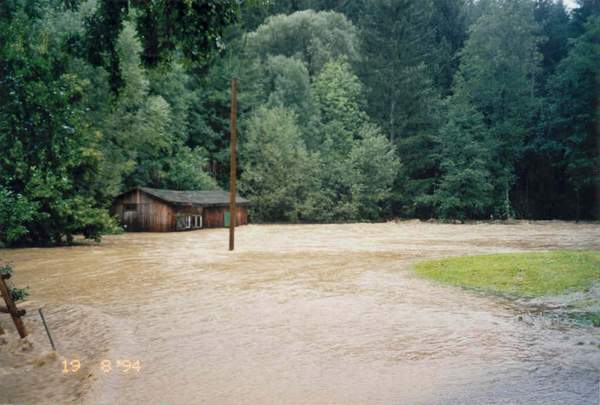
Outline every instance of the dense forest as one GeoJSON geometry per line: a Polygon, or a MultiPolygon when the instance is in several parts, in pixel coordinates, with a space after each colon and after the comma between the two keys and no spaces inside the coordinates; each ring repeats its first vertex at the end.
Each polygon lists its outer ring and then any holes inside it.
{"type": "Polygon", "coordinates": [[[69,0],[5,0],[0,3],[0,245],[70,241],[77,233],[93,239],[119,228],[108,211],[114,196],[137,185],[161,188],[202,190],[228,186],[230,78],[239,77],[239,188],[250,201],[253,222],[294,222],[375,221],[396,217],[454,219],[598,219],[600,215],[600,0],[579,0],[573,8],[554,0],[285,0],[279,1],[189,0],[185,1],[69,0]]]}

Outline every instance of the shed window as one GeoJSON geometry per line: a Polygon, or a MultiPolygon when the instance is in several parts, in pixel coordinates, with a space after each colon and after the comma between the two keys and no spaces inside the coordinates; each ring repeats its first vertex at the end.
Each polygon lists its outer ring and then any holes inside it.
{"type": "Polygon", "coordinates": [[[182,229],[189,229],[189,216],[181,215],[177,215],[176,220],[176,225],[177,229],[181,230],[182,229]]]}
{"type": "Polygon", "coordinates": [[[129,203],[128,204],[124,204],[124,210],[125,212],[132,211],[137,211],[137,205],[139,204],[129,203]]]}
{"type": "Polygon", "coordinates": [[[187,229],[202,228],[202,224],[203,224],[201,215],[178,215],[176,218],[177,229],[187,229]]]}

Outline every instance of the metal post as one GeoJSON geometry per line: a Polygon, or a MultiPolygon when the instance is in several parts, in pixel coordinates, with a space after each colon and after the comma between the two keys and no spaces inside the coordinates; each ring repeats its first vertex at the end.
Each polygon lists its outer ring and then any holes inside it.
{"type": "Polygon", "coordinates": [[[44,316],[41,308],[39,308],[38,311],[42,320],[44,326],[48,336],[53,351],[56,351],[55,345],[52,338],[48,327],[44,316]]]}
{"type": "Polygon", "coordinates": [[[28,334],[21,318],[25,312],[24,310],[18,310],[15,304],[5,283],[5,279],[9,278],[9,276],[5,275],[0,277],[0,292],[3,297],[6,304],[6,310],[11,316],[20,337],[23,338],[27,336],[28,334]]]}
{"type": "Polygon", "coordinates": [[[234,250],[234,237],[237,214],[236,205],[236,177],[237,173],[236,162],[237,132],[237,79],[233,78],[231,81],[231,103],[230,128],[231,132],[230,149],[230,205],[229,210],[230,214],[229,223],[229,249],[230,251],[234,250]]]}

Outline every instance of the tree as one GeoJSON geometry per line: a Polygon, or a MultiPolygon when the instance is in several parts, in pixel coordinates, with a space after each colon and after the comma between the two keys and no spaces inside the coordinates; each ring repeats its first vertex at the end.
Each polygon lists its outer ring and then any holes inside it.
{"type": "Polygon", "coordinates": [[[593,16],[600,17],[600,0],[576,0],[578,6],[572,10],[572,14],[570,30],[570,35],[572,38],[576,38],[582,34],[586,30],[585,25],[589,18],[593,16]]]}
{"type": "Polygon", "coordinates": [[[334,148],[330,152],[338,156],[345,156],[349,153],[354,139],[358,137],[358,129],[366,123],[368,119],[361,106],[363,91],[363,86],[356,75],[352,72],[349,64],[342,60],[328,61],[314,81],[312,88],[320,119],[320,126],[314,134],[307,141],[310,150],[317,150],[327,138],[331,139],[334,148]]]}
{"type": "Polygon", "coordinates": [[[431,79],[424,75],[424,66],[420,65],[413,70],[414,76],[418,80],[407,81],[406,85],[410,90],[406,93],[414,97],[411,104],[407,102],[406,111],[411,118],[406,120],[406,126],[410,122],[410,129],[405,129],[405,133],[395,143],[402,166],[398,173],[394,190],[393,202],[394,212],[400,215],[412,217],[429,218],[433,215],[433,208],[430,202],[430,197],[434,191],[435,183],[439,175],[439,141],[438,136],[439,128],[444,118],[443,106],[438,94],[434,87],[431,79]]]}
{"type": "Polygon", "coordinates": [[[434,30],[428,24],[431,11],[431,1],[416,2],[408,0],[395,1],[387,0],[368,0],[365,6],[365,12],[360,22],[362,33],[364,56],[362,69],[363,79],[369,90],[369,113],[385,131],[392,143],[419,126],[425,121],[422,114],[426,112],[424,105],[428,104],[431,81],[430,61],[432,57],[434,30]]]}
{"type": "Polygon", "coordinates": [[[269,109],[262,107],[255,112],[247,124],[247,138],[240,152],[243,171],[239,189],[249,197],[251,204],[251,214],[256,221],[286,221],[297,222],[301,217],[301,209],[308,193],[314,187],[313,162],[305,147],[293,112],[281,107],[269,109]]]}
{"type": "Polygon", "coordinates": [[[435,49],[436,49],[434,61],[434,81],[436,85],[440,90],[441,94],[448,95],[451,90],[453,78],[458,68],[459,62],[458,53],[462,48],[467,37],[467,20],[464,0],[433,0],[430,24],[435,27],[434,38],[435,49]]]}
{"type": "Polygon", "coordinates": [[[171,59],[178,50],[191,63],[205,63],[218,47],[218,41],[224,29],[237,20],[239,11],[237,2],[233,0],[209,0],[171,1],[164,0],[154,1],[99,0],[97,11],[86,22],[86,30],[83,47],[87,58],[92,64],[105,67],[111,73],[111,84],[114,91],[118,90],[122,84],[117,46],[118,39],[125,22],[133,20],[141,42],[142,49],[141,58],[145,66],[154,66],[171,59]]]}
{"type": "Polygon", "coordinates": [[[600,120],[600,104],[598,98],[598,92],[600,88],[600,67],[598,63],[600,59],[600,17],[593,17],[586,23],[584,33],[574,42],[569,54],[558,66],[556,72],[549,81],[550,102],[549,125],[550,150],[555,158],[553,163],[563,169],[570,191],[574,194],[575,212],[572,216],[580,220],[582,214],[599,218],[597,190],[600,186],[600,152],[598,142],[598,128],[600,120]]]}
{"type": "Polygon", "coordinates": [[[95,178],[98,161],[98,149],[80,103],[89,84],[69,70],[68,57],[61,49],[61,44],[54,41],[41,21],[45,11],[43,7],[26,7],[19,2],[3,3],[0,15],[0,122],[0,186],[3,191],[4,205],[8,201],[19,202],[15,208],[20,217],[14,219],[17,231],[6,235],[2,243],[18,243],[28,241],[40,243],[70,241],[75,233],[81,233],[88,238],[98,239],[101,234],[114,226],[106,211],[99,207],[87,190],[85,184],[95,178]]]}
{"type": "Polygon", "coordinates": [[[443,12],[434,13],[434,4],[430,0],[418,2],[410,1],[366,0],[365,11],[359,21],[363,40],[364,62],[361,66],[361,75],[368,90],[368,114],[385,132],[396,149],[402,165],[395,183],[393,198],[394,213],[398,215],[428,217],[432,215],[432,207],[426,202],[433,191],[433,186],[438,172],[437,145],[436,137],[440,121],[440,90],[433,80],[437,77],[442,82],[441,69],[450,69],[450,65],[442,68],[439,49],[444,48],[443,54],[450,52],[450,44],[440,45],[450,30],[440,26],[435,31],[432,21],[434,14],[443,21],[443,12]]]}
{"type": "Polygon", "coordinates": [[[534,16],[541,29],[541,32],[544,38],[539,44],[539,50],[542,56],[542,64],[544,75],[544,79],[552,73],[559,62],[567,55],[568,49],[569,23],[569,17],[566,9],[562,1],[556,2],[552,0],[537,0],[534,9],[534,16]]]}
{"type": "Polygon", "coordinates": [[[558,65],[568,52],[569,16],[562,1],[536,0],[534,7],[534,17],[540,28],[539,36],[538,49],[542,57],[541,66],[535,79],[535,92],[540,101],[539,113],[535,114],[531,127],[524,140],[524,149],[522,157],[515,164],[516,183],[512,191],[512,202],[518,215],[529,218],[552,218],[557,215],[564,218],[563,214],[559,214],[556,208],[565,207],[566,201],[563,200],[560,182],[564,176],[554,165],[554,159],[548,151],[552,143],[545,128],[545,122],[548,115],[547,83],[558,65]]]}
{"type": "Polygon", "coordinates": [[[248,34],[247,43],[247,49],[250,55],[255,55],[264,61],[270,55],[281,55],[289,57],[295,57],[305,63],[311,76],[318,73],[327,61],[344,57],[351,61],[356,61],[359,55],[357,30],[351,22],[342,14],[334,12],[316,12],[312,10],[306,10],[287,15],[277,15],[271,17],[253,33],[248,34]]]}
{"type": "Polygon", "coordinates": [[[515,164],[523,154],[525,137],[531,129],[531,122],[539,108],[539,101],[535,95],[535,78],[538,72],[540,56],[537,50],[538,40],[536,33],[537,27],[533,18],[533,12],[529,3],[522,0],[501,0],[490,6],[489,13],[480,17],[470,30],[470,34],[461,53],[461,64],[455,80],[455,93],[464,98],[481,114],[496,145],[494,155],[496,166],[492,171],[495,179],[496,203],[497,214],[506,217],[513,213],[509,197],[509,193],[515,181],[515,164]]]}
{"type": "Polygon", "coordinates": [[[167,160],[166,175],[162,184],[168,189],[181,190],[212,190],[217,188],[217,184],[214,178],[209,175],[205,170],[207,165],[206,152],[200,148],[192,149],[186,146],[182,146],[176,154],[167,160]]]}
{"type": "Polygon", "coordinates": [[[357,206],[357,219],[377,220],[390,213],[390,202],[392,189],[400,164],[393,147],[377,126],[367,125],[360,129],[360,139],[355,142],[349,155],[350,177],[352,199],[357,206]]]}
{"type": "Polygon", "coordinates": [[[483,116],[464,100],[454,97],[449,99],[448,122],[440,129],[440,161],[441,175],[432,198],[436,216],[446,219],[488,218],[493,204],[493,184],[490,170],[492,158],[488,131],[484,123],[483,116]]]}
{"type": "Polygon", "coordinates": [[[308,122],[315,116],[314,103],[311,88],[309,73],[304,63],[296,58],[279,55],[268,57],[263,66],[263,93],[266,98],[266,104],[270,106],[279,106],[294,110],[301,122],[308,122]]]}
{"type": "Polygon", "coordinates": [[[37,208],[36,204],[30,202],[20,194],[16,194],[3,186],[0,186],[0,248],[14,243],[26,236],[28,232],[27,225],[32,219],[37,208]]]}
{"type": "MultiPolygon", "coordinates": [[[[106,119],[107,123],[101,128],[104,132],[105,150],[113,159],[107,162],[106,173],[112,171],[110,178],[119,179],[118,191],[136,186],[168,187],[198,189],[213,188],[217,185],[204,170],[207,164],[200,149],[191,150],[186,144],[189,139],[187,120],[193,93],[187,90],[189,78],[177,63],[171,64],[168,71],[155,70],[149,74],[143,67],[141,61],[141,44],[137,38],[133,24],[126,24],[119,37],[117,46],[123,84],[113,110],[106,119]]],[[[117,194],[115,189],[111,195],[117,194]]]]}

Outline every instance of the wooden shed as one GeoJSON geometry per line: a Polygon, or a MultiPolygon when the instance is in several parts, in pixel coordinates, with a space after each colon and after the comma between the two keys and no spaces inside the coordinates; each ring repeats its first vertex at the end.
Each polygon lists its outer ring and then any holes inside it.
{"type": "MultiPolygon", "coordinates": [[[[127,231],[138,231],[161,232],[189,230],[194,229],[224,227],[229,226],[229,193],[222,190],[202,191],[181,191],[138,187],[116,197],[112,207],[113,214],[117,216],[127,231]]],[[[244,225],[248,223],[247,200],[237,195],[237,225],[244,225]]]]}

